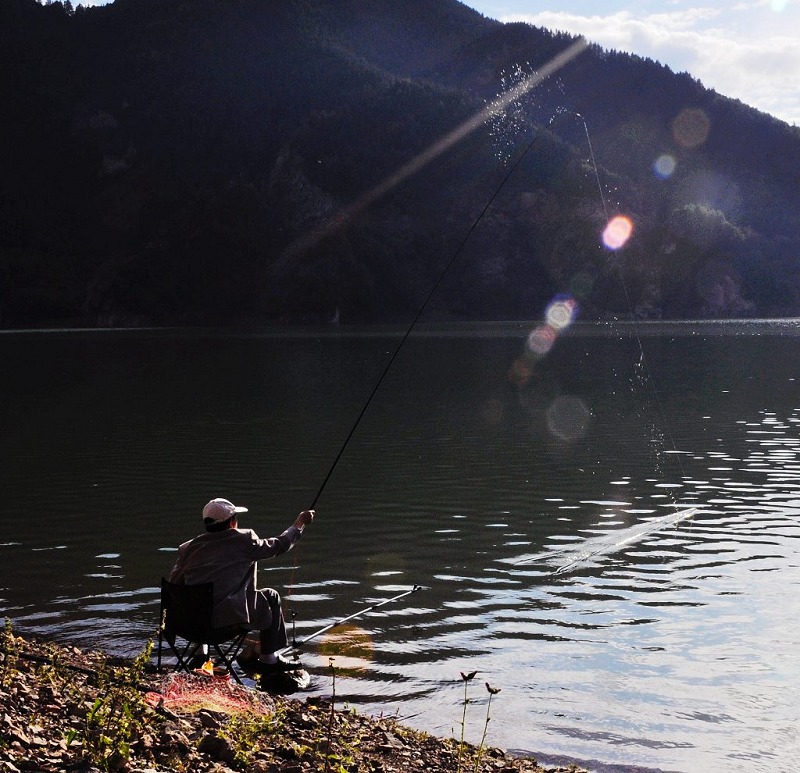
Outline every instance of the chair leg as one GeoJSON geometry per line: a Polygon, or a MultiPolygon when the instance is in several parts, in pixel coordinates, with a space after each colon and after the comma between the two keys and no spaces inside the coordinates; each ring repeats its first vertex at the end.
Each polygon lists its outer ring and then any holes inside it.
{"type": "Polygon", "coordinates": [[[174,670],[178,672],[184,671],[188,672],[192,670],[191,663],[192,658],[196,655],[197,651],[201,645],[188,640],[184,645],[179,645],[176,640],[170,641],[167,637],[166,642],[170,647],[170,649],[176,660],[174,670]]]}
{"type": "Polygon", "coordinates": [[[235,659],[242,648],[248,633],[247,631],[241,631],[233,639],[220,643],[214,643],[209,645],[185,640],[185,644],[178,644],[177,637],[159,636],[158,665],[161,669],[162,642],[166,641],[176,661],[174,670],[178,672],[184,671],[190,673],[193,669],[192,660],[201,652],[201,648],[208,646],[210,655],[212,651],[220,661],[220,665],[224,665],[237,683],[243,684],[241,677],[237,674],[235,659]]]}
{"type": "Polygon", "coordinates": [[[233,660],[227,658],[222,651],[215,647],[220,660],[230,674],[239,685],[243,684],[242,680],[237,671],[233,660]]]}
{"type": "Polygon", "coordinates": [[[244,631],[228,642],[212,645],[217,655],[237,683],[242,684],[243,683],[236,669],[235,659],[242,648],[248,632],[244,631]]]}

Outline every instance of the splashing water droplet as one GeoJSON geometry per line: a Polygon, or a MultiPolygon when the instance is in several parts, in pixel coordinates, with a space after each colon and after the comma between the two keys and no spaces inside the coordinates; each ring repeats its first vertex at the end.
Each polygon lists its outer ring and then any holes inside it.
{"type": "MultiPolygon", "coordinates": [[[[502,161],[508,160],[519,137],[525,130],[529,123],[528,116],[530,95],[526,91],[521,97],[510,102],[504,109],[493,112],[489,119],[489,131],[493,144],[495,157],[502,161]]],[[[537,74],[526,61],[525,65],[516,64],[508,71],[502,71],[500,78],[500,90],[496,96],[496,100],[516,89],[537,74]]]]}

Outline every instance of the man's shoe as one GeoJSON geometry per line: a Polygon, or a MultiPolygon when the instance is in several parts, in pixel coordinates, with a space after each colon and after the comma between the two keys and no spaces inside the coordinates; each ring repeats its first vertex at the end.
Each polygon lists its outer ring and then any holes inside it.
{"type": "Polygon", "coordinates": [[[283,673],[297,670],[302,668],[302,664],[297,660],[289,660],[282,655],[278,655],[277,660],[271,663],[260,661],[256,664],[256,669],[260,671],[264,674],[272,674],[283,673]]]}
{"type": "Polygon", "coordinates": [[[298,691],[308,689],[311,683],[311,679],[309,673],[301,668],[290,671],[280,671],[266,672],[261,674],[258,686],[260,690],[274,694],[288,695],[298,691]]]}

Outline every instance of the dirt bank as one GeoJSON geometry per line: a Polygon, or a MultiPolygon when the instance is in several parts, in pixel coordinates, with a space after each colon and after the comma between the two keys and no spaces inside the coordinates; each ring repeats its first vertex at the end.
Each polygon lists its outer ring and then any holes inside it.
{"type": "Polygon", "coordinates": [[[7,771],[84,771],[107,770],[147,773],[158,771],[199,772],[297,773],[328,770],[332,773],[450,773],[518,771],[529,773],[579,771],[577,767],[543,768],[530,758],[517,758],[497,749],[472,746],[454,739],[441,739],[407,728],[392,719],[365,717],[327,700],[280,696],[244,688],[231,681],[210,676],[154,673],[148,652],[131,662],[113,662],[100,653],[87,653],[78,649],[22,639],[5,626],[0,643],[0,769],[7,771]]]}

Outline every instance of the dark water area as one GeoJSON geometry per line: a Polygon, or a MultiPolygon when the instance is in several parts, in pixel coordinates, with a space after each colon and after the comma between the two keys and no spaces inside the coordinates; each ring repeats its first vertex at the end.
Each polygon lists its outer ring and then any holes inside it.
{"type": "Polygon", "coordinates": [[[0,333],[3,519],[0,541],[0,611],[20,631],[125,655],[136,654],[157,629],[159,578],[170,570],[177,544],[201,531],[201,506],[214,495],[249,506],[246,523],[264,537],[279,532],[315,500],[319,516],[293,553],[261,565],[260,582],[280,589],[300,639],[333,621],[418,584],[424,589],[310,642],[302,658],[314,677],[312,692],[331,693],[330,657],[337,667],[337,697],[362,712],[395,715],[431,733],[459,736],[464,687],[459,672],[475,671],[466,736],[479,742],[488,698],[485,681],[502,690],[493,698],[487,743],[551,758],[570,757],[599,770],[791,771],[800,755],[797,700],[800,592],[799,324],[788,322],[576,325],[535,356],[527,346],[533,323],[418,327],[370,399],[405,331],[390,329],[199,331],[76,331],[0,333]]]}

